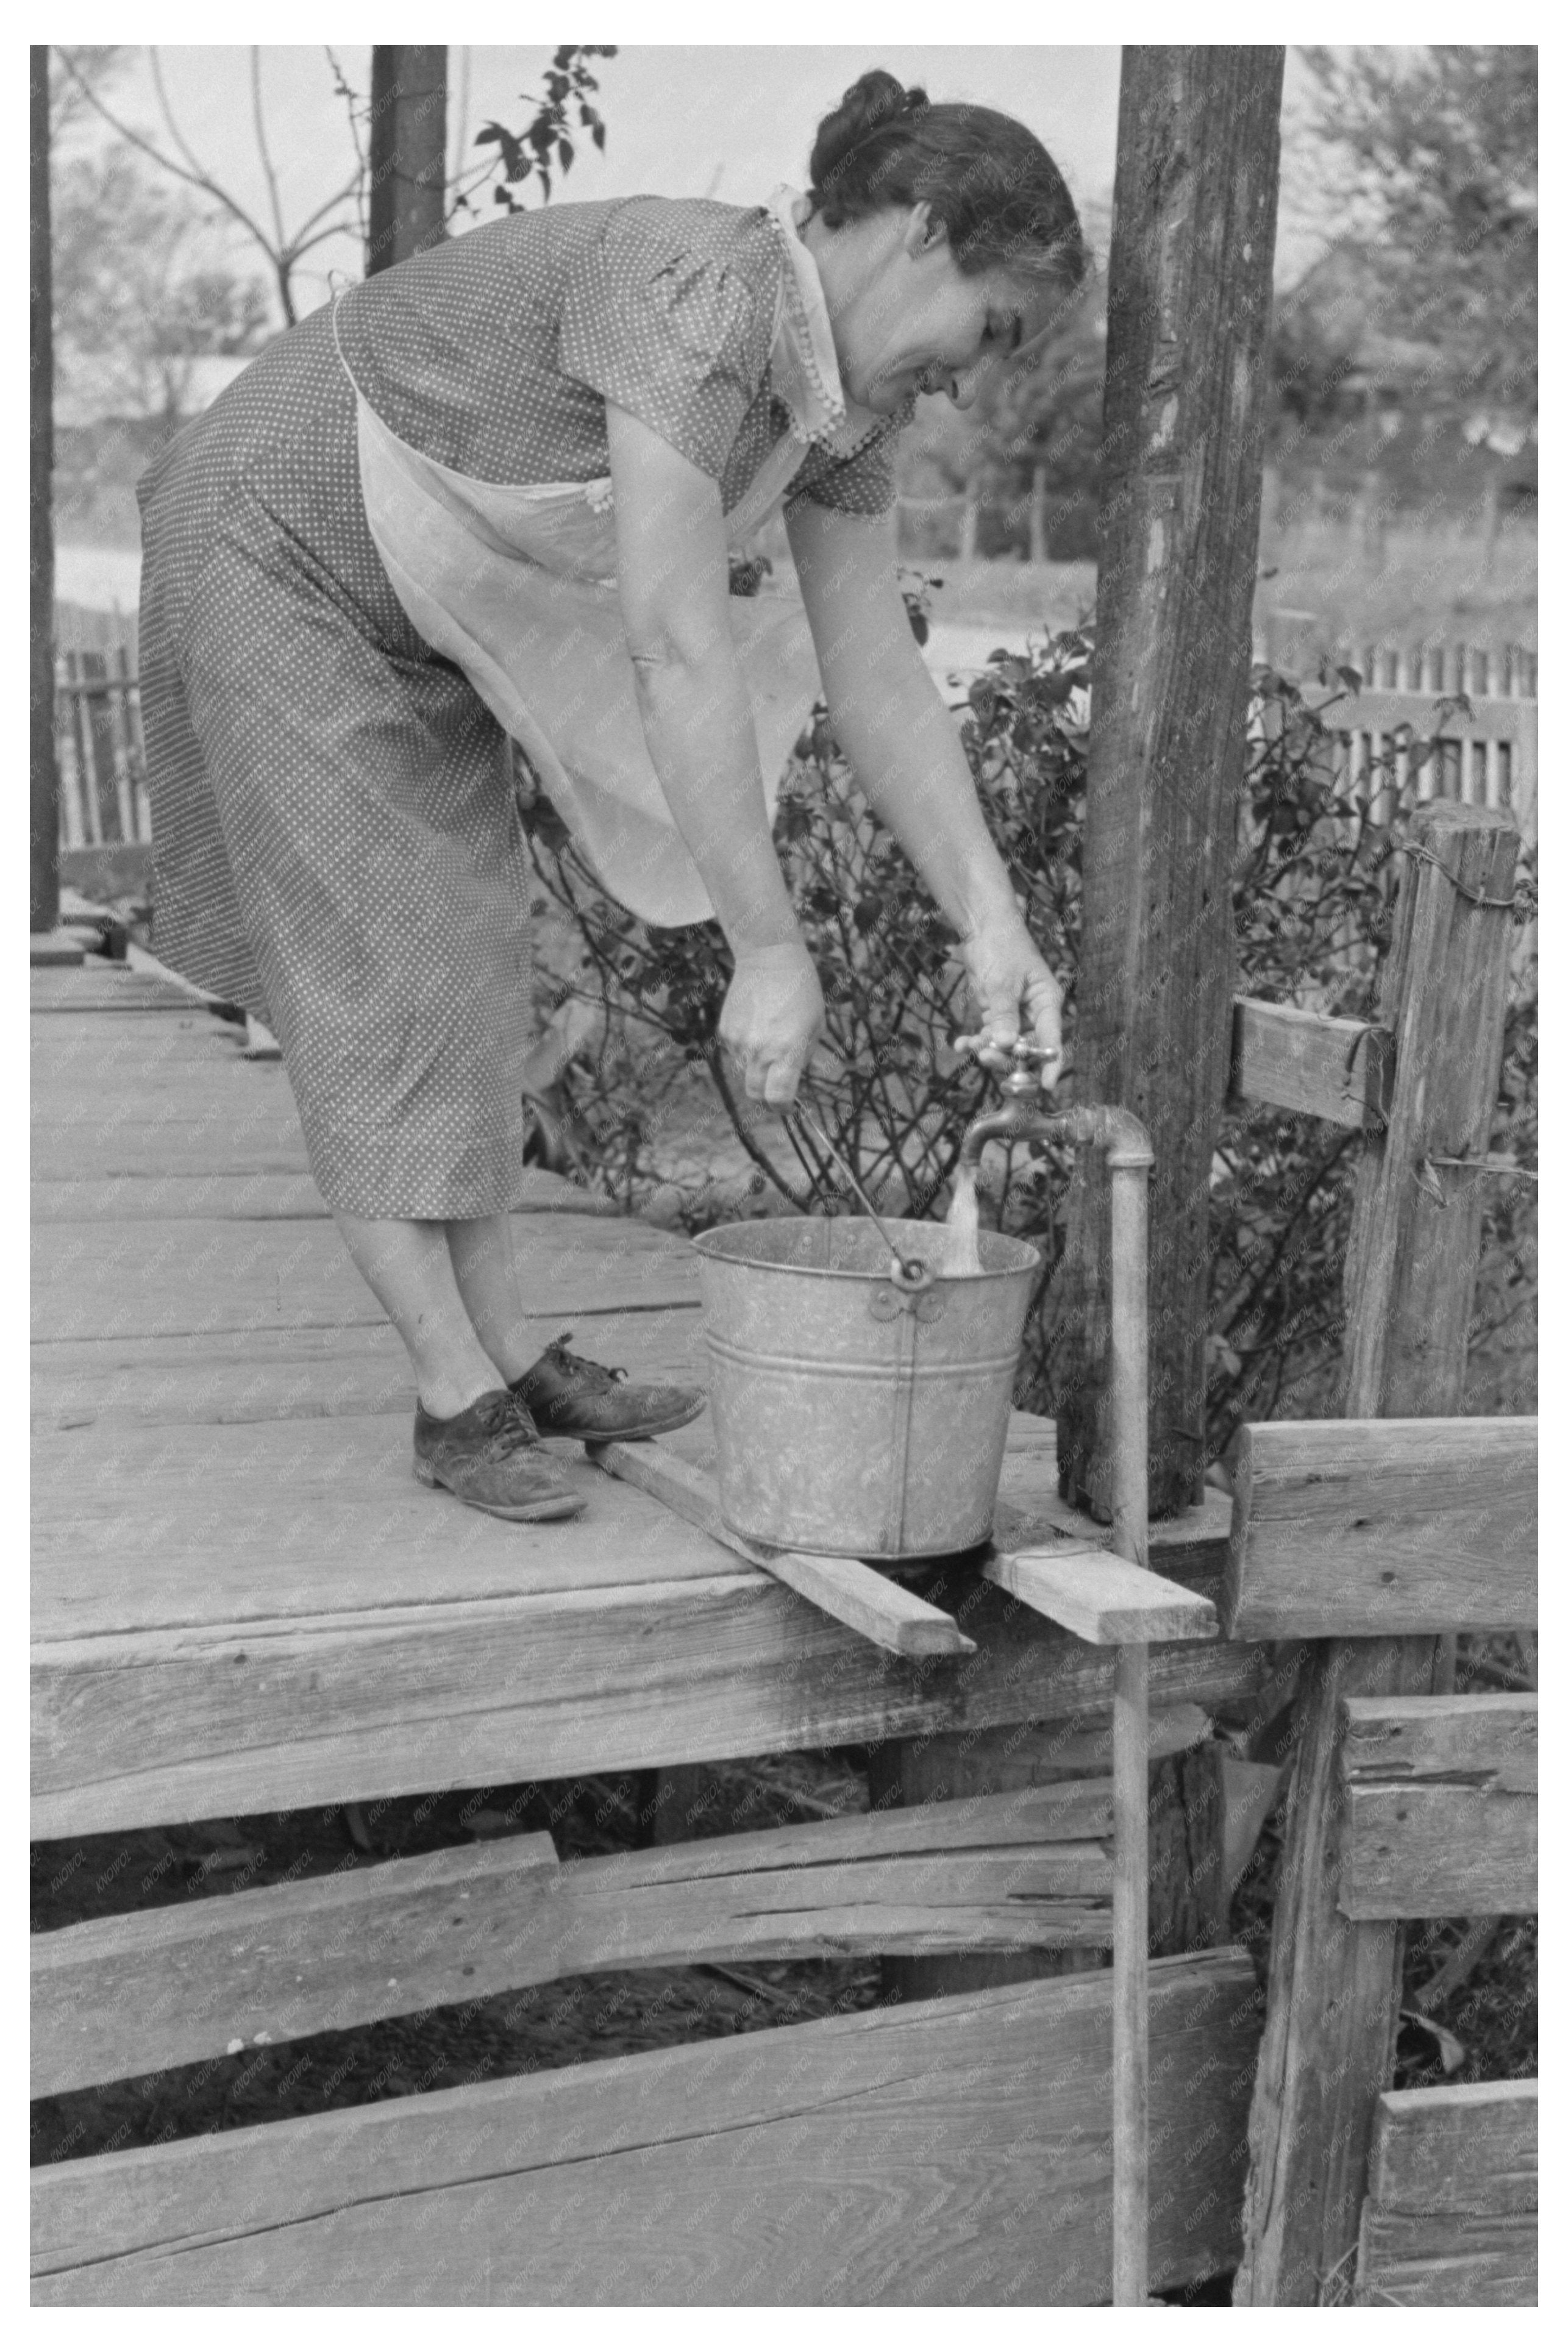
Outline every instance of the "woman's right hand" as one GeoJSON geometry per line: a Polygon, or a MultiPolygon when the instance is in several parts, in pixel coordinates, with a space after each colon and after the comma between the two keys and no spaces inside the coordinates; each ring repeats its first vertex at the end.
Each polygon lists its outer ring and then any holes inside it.
{"type": "Polygon", "coordinates": [[[815,967],[803,943],[795,941],[737,952],[734,972],[718,1024],[721,1043],[742,1066],[747,1097],[780,1107],[793,1103],[801,1075],[826,1018],[824,1000],[815,967]]]}

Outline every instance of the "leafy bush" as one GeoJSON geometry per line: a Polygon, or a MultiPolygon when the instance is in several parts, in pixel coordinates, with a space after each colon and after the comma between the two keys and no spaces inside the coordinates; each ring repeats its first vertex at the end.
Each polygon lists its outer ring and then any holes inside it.
{"type": "MultiPolygon", "coordinates": [[[[863,802],[820,707],[798,742],[780,794],[774,838],[826,994],[827,1029],[802,1096],[873,1199],[891,1214],[941,1212],[964,1128],[987,1096],[986,1075],[951,1048],[967,1018],[966,988],[951,934],[897,843],[863,802]]],[[[732,1215],[813,1206],[812,1186],[777,1122],[739,1096],[716,1051],[717,1022],[732,962],[718,925],[656,930],[606,898],[545,802],[534,794],[527,822],[557,950],[545,959],[552,1002],[584,1024],[536,1136],[535,1153],[571,1161],[629,1207],[671,1192],[668,1142],[713,1088],[751,1164],[751,1187],[675,1186],[680,1220],[691,1231],[732,1215]]],[[[1233,894],[1241,993],[1349,1017],[1371,1015],[1389,939],[1404,820],[1437,744],[1414,744],[1352,781],[1335,754],[1332,706],[1263,667],[1256,669],[1233,894]]],[[[1357,1159],[1352,1131],[1250,1105],[1225,1115],[1212,1187],[1207,1426],[1216,1453],[1237,1421],[1330,1412],[1341,1349],[1342,1271],[1357,1159]]],[[[984,810],[1037,940],[1065,983],[1069,1023],[1078,955],[1091,635],[1071,632],[1016,656],[997,654],[970,688],[962,734],[984,810]]],[[[1534,1410],[1528,1327],[1535,1292],[1533,1187],[1489,1186],[1473,1349],[1490,1410],[1534,1410]]],[[[1037,1310],[1063,1239],[1066,1167],[1058,1152],[1025,1146],[1014,1149],[993,1187],[993,1219],[1041,1248],[1044,1265],[1017,1394],[1023,1405],[1050,1411],[1037,1310]]],[[[1494,1148],[1534,1164],[1536,1002],[1532,932],[1517,953],[1494,1148]]],[[[1361,681],[1347,670],[1337,678],[1342,700],[1361,681]]],[[[1070,1050],[1058,1099],[1071,1100],[1070,1050]]]]}

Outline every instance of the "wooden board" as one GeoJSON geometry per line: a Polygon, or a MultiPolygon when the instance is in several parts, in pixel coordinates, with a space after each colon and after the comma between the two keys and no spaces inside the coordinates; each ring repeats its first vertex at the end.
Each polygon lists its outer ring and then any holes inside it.
{"type": "Polygon", "coordinates": [[[1453,1780],[1476,1784],[1495,1791],[1537,1791],[1539,1785],[1539,1696],[1531,1692],[1384,1699],[1351,1698],[1343,1704],[1341,1769],[1349,1782],[1453,1780]]]}
{"type": "Polygon", "coordinates": [[[1229,1454],[1236,1502],[1222,1612],[1231,1638],[1341,1637],[1513,1628],[1536,1622],[1537,1423],[1521,1417],[1268,1423],[1239,1429],[1229,1454]]]}
{"type": "MultiPolygon", "coordinates": [[[[331,1212],[309,1173],[268,1169],[243,1171],[97,1175],[84,1171],[74,1177],[53,1176],[33,1182],[31,1210],[33,1223],[97,1223],[123,1221],[247,1220],[330,1216],[331,1212]]],[[[530,1168],[521,1171],[512,1207],[514,1213],[585,1215],[619,1220],[616,1204],[547,1171],[530,1168]]],[[[82,1158],[90,1162],[90,1146],[82,1158]]]]}
{"type": "Polygon", "coordinates": [[[1354,2301],[1363,2305],[1440,2308],[1533,2306],[1538,2301],[1538,2225],[1536,2214],[1427,2215],[1391,2212],[1370,2202],[1363,2210],[1354,2301]]]}
{"type": "MultiPolygon", "coordinates": [[[[1109,2294],[1109,1971],[789,2027],[37,2169],[33,2176],[35,2301],[154,2304],[1094,2304],[1109,2294]]],[[[1234,2262],[1248,2070],[1257,2043],[1256,1997],[1249,1962],[1232,1954],[1155,1964],[1151,1973],[1152,2139],[1169,2161],[1169,2189],[1152,2213],[1152,2275],[1163,2286],[1215,2273],[1234,2262]]]]}
{"type": "Polygon", "coordinates": [[[94,956],[79,970],[36,969],[31,975],[29,1007],[35,1016],[117,1012],[191,1013],[191,999],[155,975],[134,971],[126,964],[94,956]]]}
{"type": "MultiPolygon", "coordinates": [[[[353,1266],[334,1229],[326,1220],[192,1218],[172,1223],[100,1223],[40,1226],[33,1235],[32,1318],[35,1337],[45,1340],[349,1325],[384,1320],[382,1310],[353,1266]]],[[[688,1244],[631,1220],[561,1215],[516,1217],[512,1241],[523,1298],[538,1316],[569,1318],[575,1311],[693,1306],[700,1301],[697,1260],[688,1244]]]]}
{"type": "MultiPolygon", "coordinates": [[[[596,1539],[621,1563],[619,1584],[531,1597],[435,1601],[340,1612],[324,1606],[357,1553],[323,1562],[315,1612],[223,1622],[211,1614],[195,1625],[36,1641],[32,1655],[33,1834],[38,1837],[531,1778],[555,1778],[1026,1720],[1078,1725],[1109,1711],[1112,1657],[1058,1632],[981,1583],[952,1612],[978,1646],[973,1657],[935,1662],[894,1658],[757,1570],[679,1574],[665,1582],[631,1583],[662,1538],[656,1507],[626,1490],[609,1489],[651,1520],[618,1539],[601,1517],[596,1539]]],[[[1150,1658],[1155,1704],[1212,1705],[1275,1687],[1268,1650],[1215,1644],[1155,1646],[1150,1658]]],[[[582,1525],[584,1544],[596,1538],[592,1523],[500,1532],[537,1545],[540,1580],[571,1564],[563,1541],[582,1525]]],[[[446,1586],[476,1572],[441,1550],[429,1562],[446,1586]]],[[[500,1526],[454,1507],[453,1530],[500,1526]]],[[[663,1527],[695,1549],[706,1540],[663,1516],[663,1527]]],[[[120,1610],[143,1608],[133,1579],[125,1580],[120,1610]]]]}
{"type": "Polygon", "coordinates": [[[1369,2172],[1369,2195],[1375,2203],[1409,2213],[1468,2214],[1536,2211],[1538,2203],[1539,2084],[1532,2079],[1497,2083],[1447,2084],[1426,2089],[1384,2093],[1379,2102],[1369,2172]]]}
{"type": "MultiPolygon", "coordinates": [[[[309,1157],[292,1105],[228,1099],[222,1103],[184,1101],[163,1118],[149,1118],[145,1097],[137,1109],[121,1104],[113,1118],[47,1117],[35,1110],[29,1162],[34,1181],[142,1177],[180,1181],[216,1173],[249,1177],[264,1171],[308,1175],[309,1157]]],[[[258,1064],[257,1073],[269,1085],[279,1074],[258,1064]]]]}
{"type": "MultiPolygon", "coordinates": [[[[35,1429],[54,1430],[112,1423],[150,1427],[396,1414],[412,1423],[416,1389],[405,1352],[390,1325],[381,1324],[119,1339],[38,1342],[31,1350],[31,1412],[35,1429]]],[[[576,1343],[597,1360],[629,1369],[637,1379],[705,1386],[710,1371],[698,1309],[685,1308],[649,1313],[574,1310],[576,1343]]],[[[221,1475],[222,1454],[214,1454],[208,1475],[221,1475]]]]}
{"type": "Polygon", "coordinates": [[[1100,1548],[991,1553],[984,1568],[986,1578],[1058,1624],[1096,1645],[1155,1641],[1217,1639],[1218,1622],[1214,1601],[1100,1548]]]}
{"type": "Polygon", "coordinates": [[[657,1443],[595,1445],[589,1449],[592,1460],[612,1476],[637,1487],[695,1528],[784,1583],[831,1616],[897,1654],[911,1657],[951,1656],[971,1653],[974,1646],[947,1614],[860,1560],[756,1545],[735,1534],[723,1523],[718,1482],[710,1474],[657,1443]]]}
{"type": "Polygon", "coordinates": [[[1259,1522],[1303,1514],[1292,1558],[1289,1527],[1265,1528],[1258,1562],[1286,1570],[1266,1614],[1325,1639],[1291,1644],[1304,1669],[1291,1729],[1296,1757],[1271,1934],[1268,2009],[1251,2122],[1245,2252],[1232,2289],[1235,2306],[1319,2305],[1342,2294],[1352,2273],[1373,2122],[1398,2030],[1403,1937],[1393,1920],[1346,1921],[1338,1906],[1348,1820],[1338,1761],[1342,1699],[1432,1691],[1436,1632],[1499,1622],[1490,1612],[1533,1579],[1532,1463],[1518,1459],[1498,1492],[1499,1458],[1525,1441],[1517,1424],[1458,1421],[1480,1236],[1481,1185],[1430,1182],[1426,1155],[1484,1151],[1498,1094],[1512,930],[1509,909],[1517,839],[1506,821],[1436,803],[1412,813],[1378,1013],[1395,1034],[1396,1082],[1385,1129],[1363,1136],[1344,1279],[1344,1426],[1250,1433],[1263,1470],[1297,1474],[1296,1496],[1248,1475],[1238,1483],[1233,1553],[1238,1571],[1249,1503],[1260,1501],[1259,1522]],[[1346,1509],[1358,1476],[1366,1508],[1346,1509]]]}
{"type": "Polygon", "coordinates": [[[1352,1919],[1405,1919],[1534,1912],[1538,1898],[1538,1801],[1534,1793],[1508,1793],[1456,1781],[1352,1784],[1348,1792],[1348,1826],[1340,1881],[1339,1908],[1352,1919]]]}
{"type": "Polygon", "coordinates": [[[32,2095],[196,2061],[242,2042],[278,2042],[583,1973],[747,1958],[793,1958],[952,1949],[1100,1948],[1108,1937],[1110,1784],[1103,1780],[595,1858],[559,1865],[549,1836],[525,1835],[289,1884],[97,1920],[32,1938],[32,2095]]]}
{"type": "Polygon", "coordinates": [[[732,1554],[647,1500],[601,1476],[570,1441],[547,1441],[554,1470],[592,1499],[582,1518],[559,1525],[517,1526],[470,1509],[412,1477],[412,1414],[262,1421],[216,1434],[203,1424],[88,1426],[34,1435],[34,1635],[40,1640],[267,1620],[423,1603],[441,1605],[728,1575],[739,1565],[732,1554]]]}
{"type": "Polygon", "coordinates": [[[1387,1032],[1372,1024],[1321,1015],[1297,1008],[1237,997],[1233,1003],[1230,1084],[1231,1097],[1308,1114],[1354,1129],[1384,1122],[1394,1084],[1392,1040],[1387,1032]]]}

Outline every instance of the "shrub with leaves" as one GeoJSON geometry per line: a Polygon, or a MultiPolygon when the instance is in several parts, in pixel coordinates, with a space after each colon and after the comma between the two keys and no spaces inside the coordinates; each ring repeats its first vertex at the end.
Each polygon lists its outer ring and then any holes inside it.
{"type": "MultiPolygon", "coordinates": [[[[797,744],[780,796],[773,836],[826,998],[826,1028],[802,1096],[873,1199],[891,1214],[941,1213],[964,1128],[987,1098],[989,1078],[952,1047],[972,1014],[952,935],[896,841],[865,804],[820,707],[797,744]]],[[[679,1204],[689,1231],[735,1214],[813,1206],[812,1186],[776,1124],[740,1096],[716,1049],[717,1024],[732,962],[718,925],[658,931],[607,899],[546,803],[534,793],[528,816],[532,852],[558,945],[547,979],[558,1018],[578,1024],[553,1103],[542,1106],[536,1151],[578,1167],[629,1207],[671,1189],[669,1139],[712,1088],[753,1169],[751,1194],[689,1183],[679,1204]]],[[[1342,671],[1334,702],[1264,667],[1256,670],[1233,894],[1242,993],[1347,1017],[1370,1017],[1390,939],[1405,820],[1439,744],[1411,742],[1352,779],[1340,760],[1332,730],[1361,680],[1342,671]]],[[[1331,1412],[1342,1328],[1342,1271],[1358,1149],[1352,1131],[1250,1105],[1226,1115],[1212,1182],[1208,1434],[1217,1454],[1237,1419],[1331,1412]]],[[[978,792],[1034,936],[1064,982],[1069,1024],[1078,954],[1091,635],[1075,632],[993,660],[970,686],[961,730],[978,792]]],[[[1485,1410],[1533,1410],[1534,1194],[1523,1181],[1489,1189],[1472,1349],[1485,1410]]],[[[992,1174],[991,1218],[1042,1250],[1039,1299],[1062,1244],[1066,1168],[1058,1153],[1021,1145],[992,1174]]],[[[1521,940],[1493,1148],[1534,1166],[1536,1011],[1533,949],[1521,940]]],[[[1050,1411],[1037,1302],[1017,1392],[1022,1404],[1050,1411]]],[[[1533,877],[1521,873],[1521,920],[1532,906],[1533,877]]],[[[1071,1101],[1070,1048],[1057,1099],[1071,1101]]]]}

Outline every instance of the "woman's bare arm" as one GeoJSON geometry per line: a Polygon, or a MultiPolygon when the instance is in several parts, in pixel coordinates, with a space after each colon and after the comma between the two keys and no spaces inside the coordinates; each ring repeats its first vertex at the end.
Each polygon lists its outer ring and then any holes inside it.
{"type": "Polygon", "coordinates": [[[738,667],[730,625],[728,551],[718,485],[639,420],[609,404],[607,421],[616,511],[619,594],[648,751],[671,814],[696,864],[736,960],[721,1017],[720,1037],[742,1066],[747,1095],[776,1105],[790,1102],[823,1019],[822,993],[773,846],[751,704],[738,667]]]}
{"type": "Polygon", "coordinates": [[[834,729],[869,803],[893,830],[958,934],[987,1026],[997,1038],[1016,1034],[1019,1006],[1042,1044],[1059,1045],[1059,989],[1027,934],[1005,866],[984,822],[958,732],[914,640],[898,583],[891,517],[863,518],[826,509],[804,499],[790,514],[789,532],[834,729]]]}
{"type": "Polygon", "coordinates": [[[728,553],[718,484],[636,417],[610,404],[607,415],[616,533],[619,594],[649,753],[672,815],[701,876],[726,936],[738,951],[799,941],[799,931],[771,838],[752,713],[735,656],[728,614],[728,553]]]}

